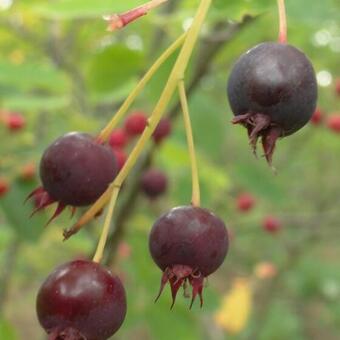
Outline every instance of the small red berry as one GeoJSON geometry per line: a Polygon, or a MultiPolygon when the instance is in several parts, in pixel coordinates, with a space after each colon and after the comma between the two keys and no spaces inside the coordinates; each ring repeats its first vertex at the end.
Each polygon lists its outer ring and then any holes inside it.
{"type": "Polygon", "coordinates": [[[36,165],[32,162],[30,163],[28,163],[23,166],[20,172],[20,176],[22,180],[29,181],[34,179],[36,174],[36,165]]]}
{"type": "Polygon", "coordinates": [[[136,136],[142,134],[144,130],[147,125],[147,116],[142,112],[138,111],[133,113],[126,119],[124,127],[127,134],[131,136],[136,136]]]}
{"type": "Polygon", "coordinates": [[[170,119],[168,118],[165,118],[161,119],[154,132],[152,136],[155,143],[157,143],[157,144],[161,142],[167,137],[170,135],[172,129],[172,125],[170,119]]]}
{"type": "Polygon", "coordinates": [[[329,129],[336,133],[340,133],[340,116],[339,112],[328,117],[327,121],[327,125],[329,129]]]}
{"type": "Polygon", "coordinates": [[[6,179],[2,178],[0,178],[0,197],[2,197],[8,192],[10,187],[8,181],[6,179]]]}
{"type": "Polygon", "coordinates": [[[337,78],[336,80],[336,84],[335,89],[336,93],[340,98],[340,78],[337,78]]]}
{"type": "Polygon", "coordinates": [[[118,148],[114,148],[113,150],[112,148],[115,157],[116,159],[118,170],[121,170],[125,163],[127,159],[127,155],[126,154],[123,150],[118,148]]]}
{"type": "Polygon", "coordinates": [[[263,226],[264,230],[270,233],[275,233],[279,231],[282,228],[281,221],[277,218],[273,216],[267,216],[263,221],[263,226]]]}
{"type": "Polygon", "coordinates": [[[149,169],[142,175],[141,182],[141,188],[144,194],[151,199],[155,199],[157,197],[161,195],[166,191],[168,182],[167,177],[165,173],[159,170],[155,169],[149,169]]]}
{"type": "Polygon", "coordinates": [[[22,129],[25,126],[26,122],[25,118],[20,114],[18,113],[10,113],[6,118],[6,124],[9,130],[13,131],[17,131],[22,129]]]}
{"type": "Polygon", "coordinates": [[[310,120],[311,124],[316,125],[320,125],[322,123],[324,115],[324,112],[319,108],[317,108],[314,113],[310,120]]]}
{"type": "Polygon", "coordinates": [[[126,297],[124,288],[119,278],[113,275],[98,264],[90,261],[76,260],[62,265],[50,274],[39,290],[36,303],[36,308],[39,321],[41,325],[49,335],[49,340],[106,340],[116,333],[123,323],[126,313],[126,297]]]}
{"type": "Polygon", "coordinates": [[[251,210],[254,206],[256,202],[254,197],[249,193],[241,193],[237,198],[237,207],[239,211],[243,212],[247,212],[251,210]]]}
{"type": "Polygon", "coordinates": [[[109,145],[110,143],[111,147],[118,148],[123,148],[126,144],[128,140],[127,136],[124,130],[122,129],[117,129],[112,132],[110,137],[109,140],[109,145]]]}

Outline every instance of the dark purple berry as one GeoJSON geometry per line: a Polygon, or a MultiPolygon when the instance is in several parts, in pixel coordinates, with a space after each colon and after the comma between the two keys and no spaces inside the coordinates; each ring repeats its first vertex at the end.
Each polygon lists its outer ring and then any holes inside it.
{"type": "Polygon", "coordinates": [[[168,118],[162,118],[158,124],[152,136],[156,144],[161,143],[164,139],[170,135],[172,129],[171,120],[168,118]]]}
{"type": "Polygon", "coordinates": [[[302,128],[311,118],[316,108],[317,94],[317,84],[313,66],[304,54],[296,48],[290,45],[270,42],[266,42],[256,46],[240,57],[233,68],[228,83],[228,95],[231,108],[235,116],[233,123],[236,124],[240,123],[247,128],[251,144],[255,152],[257,140],[261,136],[266,159],[270,164],[277,139],[292,134],[302,128]]]}
{"type": "Polygon", "coordinates": [[[160,291],[157,300],[161,294],[166,283],[169,282],[171,287],[173,301],[172,307],[174,304],[177,292],[182,285],[185,289],[188,283],[193,287],[191,307],[197,295],[199,295],[202,307],[203,301],[202,293],[204,279],[218,269],[223,262],[228,250],[228,232],[222,220],[206,209],[190,206],[181,206],[172,209],[157,220],[153,226],[149,238],[149,247],[152,258],[163,272],[160,291]]]}
{"type": "Polygon", "coordinates": [[[98,264],[93,262],[81,260],[77,260],[62,265],[50,274],[39,290],[36,303],[37,315],[41,325],[49,335],[49,340],[105,340],[112,336],[121,326],[124,320],[126,313],[126,297],[124,288],[118,277],[113,275],[98,264]]]}
{"type": "Polygon", "coordinates": [[[149,169],[142,175],[141,182],[141,188],[144,194],[151,199],[154,199],[161,195],[166,191],[167,187],[167,177],[164,172],[161,171],[156,169],[149,169]]]}

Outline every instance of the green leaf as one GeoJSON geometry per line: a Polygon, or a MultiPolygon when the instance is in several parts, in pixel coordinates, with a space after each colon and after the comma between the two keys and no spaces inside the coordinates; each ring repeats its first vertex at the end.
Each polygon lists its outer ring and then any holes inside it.
{"type": "Polygon", "coordinates": [[[7,340],[17,340],[19,339],[16,333],[14,328],[8,322],[3,319],[0,318],[0,339],[7,340]]]}

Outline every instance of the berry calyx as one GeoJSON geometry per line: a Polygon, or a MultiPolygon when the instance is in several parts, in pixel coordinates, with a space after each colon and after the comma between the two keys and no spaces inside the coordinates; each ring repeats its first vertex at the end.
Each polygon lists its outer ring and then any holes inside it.
{"type": "Polygon", "coordinates": [[[218,269],[225,259],[228,249],[228,234],[224,222],[208,210],[199,207],[187,206],[181,206],[172,209],[160,217],[153,225],[149,238],[149,250],[154,261],[163,272],[160,290],[156,300],[160,297],[165,285],[169,282],[172,294],[172,308],[174,304],[178,290],[182,285],[185,291],[188,284],[192,286],[192,295],[190,309],[197,295],[199,295],[201,307],[203,303],[203,295],[202,297],[204,279],[218,269]]]}
{"type": "Polygon", "coordinates": [[[321,124],[323,120],[324,116],[324,113],[320,108],[316,108],[316,109],[312,116],[310,120],[311,123],[316,126],[321,124]]]}
{"type": "Polygon", "coordinates": [[[124,288],[118,277],[113,275],[108,271],[95,262],[81,260],[77,260],[62,265],[55,269],[41,286],[37,296],[36,305],[37,315],[41,325],[49,335],[49,340],[105,340],[112,336],[121,326],[124,320],[126,313],[126,296],[124,288]]]}
{"type": "Polygon", "coordinates": [[[9,130],[14,131],[18,131],[22,129],[26,124],[26,120],[25,119],[21,114],[17,113],[11,113],[6,117],[5,122],[9,130]]]}
{"type": "Polygon", "coordinates": [[[154,199],[166,192],[168,182],[167,177],[165,173],[159,170],[155,169],[150,169],[146,171],[145,171],[141,179],[141,188],[144,194],[151,199],[154,199]]]}
{"type": "Polygon", "coordinates": [[[147,125],[147,116],[142,112],[138,111],[133,113],[129,116],[127,118],[124,126],[125,130],[128,135],[133,137],[142,134],[144,130],[147,125]]]}
{"type": "Polygon", "coordinates": [[[312,64],[303,53],[291,45],[278,43],[266,42],[256,46],[240,57],[233,68],[228,83],[228,96],[231,108],[235,116],[233,124],[241,124],[247,128],[250,142],[255,154],[258,137],[262,137],[262,143],[266,159],[271,164],[277,139],[293,134],[304,126],[310,119],[315,110],[317,97],[317,86],[315,74],[312,64]]]}
{"type": "Polygon", "coordinates": [[[10,187],[10,186],[7,180],[3,178],[0,178],[0,198],[2,197],[9,191],[10,187]]]}
{"type": "Polygon", "coordinates": [[[156,144],[157,144],[161,143],[164,139],[170,135],[172,128],[171,120],[168,118],[162,118],[156,128],[152,136],[153,139],[156,144]]]}
{"type": "Polygon", "coordinates": [[[124,148],[128,141],[128,138],[124,130],[122,129],[117,129],[113,131],[110,136],[109,141],[110,146],[114,148],[124,148]]]}
{"type": "Polygon", "coordinates": [[[281,230],[282,226],[281,221],[277,218],[273,216],[267,216],[263,221],[263,229],[268,232],[271,233],[276,233],[281,230]]]}
{"type": "Polygon", "coordinates": [[[254,206],[256,202],[255,198],[249,193],[241,193],[237,198],[237,203],[236,201],[237,207],[237,209],[242,212],[247,212],[251,210],[254,206]]]}
{"type": "Polygon", "coordinates": [[[53,219],[61,213],[68,204],[74,207],[85,206],[94,203],[108,187],[115,177],[117,173],[117,164],[116,159],[109,147],[97,143],[95,139],[85,133],[73,132],[65,135],[59,138],[55,141],[45,150],[40,163],[40,177],[42,182],[42,186],[33,191],[28,198],[35,197],[35,200],[40,202],[34,213],[57,201],[58,206],[52,218],[53,219]]]}
{"type": "Polygon", "coordinates": [[[339,132],[340,134],[340,114],[333,114],[327,118],[327,127],[332,131],[338,134],[339,132]]]}

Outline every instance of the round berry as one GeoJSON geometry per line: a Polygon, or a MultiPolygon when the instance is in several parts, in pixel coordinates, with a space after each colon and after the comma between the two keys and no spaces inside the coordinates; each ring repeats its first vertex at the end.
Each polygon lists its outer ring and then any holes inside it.
{"type": "Polygon", "coordinates": [[[249,193],[241,193],[237,198],[237,209],[242,212],[247,212],[251,210],[254,206],[256,202],[255,198],[249,193]]]}
{"type": "Polygon", "coordinates": [[[334,132],[338,134],[339,132],[340,134],[340,114],[332,114],[332,115],[328,117],[327,122],[327,127],[334,132]]]}
{"type": "Polygon", "coordinates": [[[154,199],[166,192],[167,186],[167,177],[164,172],[161,171],[156,169],[149,169],[142,175],[141,182],[141,188],[144,194],[151,199],[154,199]]]}
{"type": "Polygon", "coordinates": [[[324,115],[323,111],[319,108],[317,108],[311,118],[310,122],[314,125],[316,126],[321,124],[323,120],[324,115]]]}
{"type": "Polygon", "coordinates": [[[123,167],[127,159],[127,155],[126,154],[123,150],[118,148],[115,148],[112,150],[117,162],[118,171],[119,169],[120,171],[123,167]]]}
{"type": "Polygon", "coordinates": [[[164,139],[170,135],[172,129],[172,125],[170,119],[168,118],[162,118],[156,128],[152,136],[155,143],[161,143],[164,139]]]}
{"type": "Polygon", "coordinates": [[[147,116],[142,112],[137,112],[133,113],[126,119],[124,127],[126,132],[129,136],[137,136],[143,133],[144,130],[147,125],[147,116]]]}
{"type": "Polygon", "coordinates": [[[182,206],[172,209],[160,217],[153,225],[149,238],[149,247],[152,258],[158,266],[163,272],[161,287],[159,297],[165,285],[168,281],[171,287],[174,301],[178,290],[181,286],[185,287],[188,282],[193,287],[192,294],[192,304],[197,294],[200,296],[201,304],[203,303],[202,297],[203,283],[204,278],[216,271],[224,261],[228,250],[228,232],[222,220],[206,209],[190,206],[182,206]]]}
{"type": "Polygon", "coordinates": [[[25,126],[26,122],[25,118],[20,114],[18,113],[10,113],[6,119],[6,124],[9,130],[14,131],[16,131],[20,130],[25,126]]]}
{"type": "Polygon", "coordinates": [[[124,148],[127,143],[128,139],[128,138],[124,130],[122,129],[115,129],[111,134],[109,140],[109,144],[114,148],[124,148]]]}
{"type": "Polygon", "coordinates": [[[290,135],[302,128],[310,119],[315,110],[317,97],[317,86],[315,74],[312,64],[302,52],[291,45],[278,43],[267,42],[256,46],[240,57],[233,68],[228,83],[228,97],[231,108],[235,116],[233,123],[243,125],[247,128],[252,146],[255,152],[258,138],[261,137],[264,150],[267,161],[271,163],[276,141],[278,138],[290,135]]]}
{"type": "Polygon", "coordinates": [[[63,339],[72,340],[105,340],[112,336],[121,326],[124,320],[126,313],[126,297],[124,288],[118,277],[113,275],[107,270],[103,268],[98,264],[93,262],[81,260],[77,260],[72,262],[66,263],[57,268],[46,280],[42,285],[38,293],[36,303],[36,308],[39,321],[41,325],[49,335],[49,339],[54,340],[59,340],[63,339]]]}
{"type": "Polygon", "coordinates": [[[263,221],[263,226],[264,230],[270,233],[275,233],[279,231],[282,227],[281,221],[277,218],[273,216],[267,216],[263,221]]]}
{"type": "Polygon", "coordinates": [[[48,147],[44,153],[40,165],[40,175],[44,189],[53,200],[61,202],[65,205],[80,206],[88,205],[93,203],[102,195],[109,185],[115,178],[117,171],[116,159],[109,147],[97,143],[91,136],[82,133],[74,132],[65,135],[59,138],[48,147]]]}

